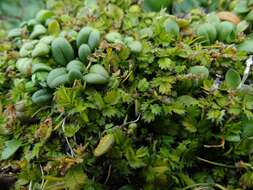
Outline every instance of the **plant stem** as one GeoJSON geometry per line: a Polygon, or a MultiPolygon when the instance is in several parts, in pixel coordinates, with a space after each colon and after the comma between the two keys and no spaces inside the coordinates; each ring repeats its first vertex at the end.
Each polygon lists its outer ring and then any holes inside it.
{"type": "Polygon", "coordinates": [[[195,157],[199,160],[207,163],[214,165],[222,167],[231,168],[235,169],[236,167],[232,165],[222,164],[224,163],[219,163],[211,161],[198,157],[195,157]]]}
{"type": "Polygon", "coordinates": [[[198,184],[193,184],[183,188],[182,190],[186,190],[189,189],[200,186],[210,186],[210,184],[208,183],[196,183],[198,184]]]}

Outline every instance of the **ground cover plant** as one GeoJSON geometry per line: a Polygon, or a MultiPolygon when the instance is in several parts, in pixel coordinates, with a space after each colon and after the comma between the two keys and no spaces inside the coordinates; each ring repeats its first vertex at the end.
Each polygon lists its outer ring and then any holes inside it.
{"type": "Polygon", "coordinates": [[[155,1],[151,0],[139,1],[124,0],[78,1],[52,1],[47,1],[47,9],[40,10],[34,18],[20,23],[19,27],[9,31],[8,36],[1,41],[0,50],[0,159],[0,182],[5,189],[31,189],[58,190],[62,189],[127,190],[205,189],[238,190],[253,188],[253,161],[251,156],[253,148],[253,115],[252,56],[253,46],[251,12],[252,1],[167,1],[155,1]]]}

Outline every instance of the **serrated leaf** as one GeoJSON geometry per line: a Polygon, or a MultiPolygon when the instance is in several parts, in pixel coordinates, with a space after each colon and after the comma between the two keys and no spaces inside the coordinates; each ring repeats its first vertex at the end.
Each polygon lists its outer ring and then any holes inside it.
{"type": "Polygon", "coordinates": [[[185,130],[189,130],[188,131],[193,133],[197,131],[197,129],[195,125],[194,125],[189,121],[186,120],[182,122],[183,126],[187,129],[185,130]]]}
{"type": "Polygon", "coordinates": [[[153,78],[152,85],[152,86],[157,87],[158,87],[159,92],[162,94],[170,94],[171,92],[172,85],[175,81],[175,79],[174,78],[169,76],[164,76],[166,77],[158,77],[154,79],[153,78]]]}
{"type": "Polygon", "coordinates": [[[117,104],[120,100],[120,92],[117,90],[111,90],[110,92],[109,90],[104,98],[104,102],[108,104],[113,105],[117,104]]]}
{"type": "Polygon", "coordinates": [[[225,81],[228,87],[232,89],[236,89],[240,83],[241,82],[241,78],[239,73],[235,70],[233,69],[229,69],[226,74],[225,77],[225,81]]]}
{"type": "Polygon", "coordinates": [[[160,59],[158,62],[160,68],[164,70],[168,70],[175,67],[175,61],[174,63],[171,59],[167,58],[163,58],[164,59],[160,59]]]}
{"type": "Polygon", "coordinates": [[[143,115],[143,120],[148,123],[151,123],[149,122],[154,121],[155,117],[155,115],[151,112],[149,111],[145,111],[143,115]]]}
{"type": "Polygon", "coordinates": [[[103,109],[105,106],[104,100],[103,99],[101,95],[102,94],[100,94],[96,92],[97,93],[93,94],[92,98],[94,102],[93,102],[97,107],[99,109],[103,109]]]}
{"type": "Polygon", "coordinates": [[[207,119],[209,119],[213,121],[216,121],[218,123],[222,122],[224,118],[225,114],[225,110],[210,110],[207,114],[207,119]]]}
{"type": "Polygon", "coordinates": [[[71,168],[65,176],[64,178],[65,186],[67,189],[72,190],[78,190],[82,189],[82,186],[86,183],[88,179],[86,174],[83,172],[82,167],[78,166],[74,166],[76,167],[71,168]]]}
{"type": "Polygon", "coordinates": [[[138,150],[137,148],[136,155],[139,159],[140,158],[144,157],[148,155],[148,149],[145,147],[140,147],[138,150]]]}
{"type": "Polygon", "coordinates": [[[3,151],[1,156],[1,160],[5,160],[9,158],[19,149],[22,144],[22,142],[20,140],[16,139],[11,139],[13,140],[7,141],[5,143],[5,147],[3,151]]]}
{"type": "Polygon", "coordinates": [[[242,123],[243,129],[242,136],[245,137],[249,137],[253,136],[253,120],[244,120],[242,123]]]}
{"type": "Polygon", "coordinates": [[[244,185],[244,186],[249,188],[253,188],[253,172],[249,171],[245,173],[241,176],[240,181],[240,183],[244,185]]]}
{"type": "Polygon", "coordinates": [[[137,155],[136,154],[132,147],[128,147],[125,152],[125,155],[128,161],[130,166],[133,168],[140,168],[145,166],[146,165],[142,159],[140,159],[146,155],[146,150],[142,148],[138,151],[137,149],[139,156],[137,155]]]}
{"type": "Polygon", "coordinates": [[[245,95],[243,102],[243,106],[244,105],[246,109],[252,110],[253,108],[253,96],[249,94],[245,95]]]}
{"type": "Polygon", "coordinates": [[[145,77],[144,79],[141,79],[138,83],[138,87],[137,85],[138,90],[141,90],[139,91],[144,92],[148,90],[149,88],[149,83],[145,77]]]}
{"type": "Polygon", "coordinates": [[[150,105],[151,112],[155,115],[159,115],[162,111],[161,107],[157,104],[152,104],[154,105],[150,105]]]}
{"type": "Polygon", "coordinates": [[[54,98],[57,104],[64,107],[68,107],[72,108],[76,100],[76,95],[75,91],[72,90],[72,89],[61,86],[62,87],[60,87],[56,90],[54,94],[55,96],[54,98]]]}
{"type": "Polygon", "coordinates": [[[64,131],[64,135],[67,137],[73,137],[74,136],[76,132],[78,132],[81,127],[78,125],[70,124],[66,124],[68,125],[65,125],[64,131]]]}
{"type": "Polygon", "coordinates": [[[164,109],[166,113],[172,114],[172,112],[176,113],[180,115],[184,114],[185,112],[185,107],[181,104],[177,102],[174,103],[170,105],[164,106],[164,109]]]}
{"type": "Polygon", "coordinates": [[[108,117],[109,117],[109,118],[117,115],[118,109],[114,107],[110,106],[109,106],[104,109],[103,110],[103,114],[102,112],[103,116],[108,117]]]}
{"type": "Polygon", "coordinates": [[[178,96],[177,101],[185,106],[197,105],[198,103],[197,99],[194,98],[188,95],[184,95],[179,97],[178,96]]]}

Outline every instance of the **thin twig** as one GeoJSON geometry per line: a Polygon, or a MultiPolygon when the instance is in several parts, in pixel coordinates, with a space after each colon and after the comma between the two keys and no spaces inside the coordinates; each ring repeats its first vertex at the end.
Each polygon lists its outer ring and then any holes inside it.
{"type": "Polygon", "coordinates": [[[135,118],[135,120],[124,123],[124,126],[129,124],[138,122],[140,118],[141,114],[139,114],[137,118],[136,120],[135,118]]]}
{"type": "Polygon", "coordinates": [[[111,167],[113,166],[109,165],[108,173],[105,181],[104,184],[108,184],[107,183],[110,177],[111,173],[111,167]]]}
{"type": "Polygon", "coordinates": [[[206,183],[196,183],[198,184],[193,184],[183,188],[183,190],[191,189],[195,187],[204,186],[209,186],[207,187],[213,186],[218,188],[222,190],[228,190],[228,189],[219,184],[215,183],[214,184],[206,183]]]}
{"type": "Polygon", "coordinates": [[[42,181],[40,187],[40,189],[43,189],[44,183],[45,183],[44,176],[43,168],[42,168],[41,164],[39,165],[40,167],[42,177],[42,181]]]}
{"type": "Polygon", "coordinates": [[[224,143],[216,145],[204,145],[205,148],[224,148],[224,143]]]}
{"type": "Polygon", "coordinates": [[[92,63],[90,60],[86,68],[87,71],[90,67],[92,63]]]}
{"type": "Polygon", "coordinates": [[[42,107],[39,109],[31,116],[32,118],[36,115],[41,111],[48,108],[53,107],[51,106],[46,106],[42,107]]]}
{"type": "Polygon", "coordinates": [[[138,119],[136,119],[132,121],[127,122],[127,120],[126,120],[128,116],[125,117],[123,123],[120,125],[114,126],[110,128],[104,130],[101,134],[102,137],[105,132],[106,134],[106,131],[117,128],[121,128],[129,124],[138,122],[140,118],[141,114],[139,114],[137,118],[138,119]]]}
{"type": "MultiPolygon", "coordinates": [[[[73,157],[74,157],[75,154],[69,142],[67,137],[64,136],[68,146],[70,150],[70,156],[73,157]]],[[[62,124],[62,129],[64,133],[65,130],[65,124],[66,118],[64,118],[62,124]]]]}
{"type": "Polygon", "coordinates": [[[126,115],[124,119],[123,124],[121,126],[126,124],[127,123],[128,115],[126,115]]]}
{"type": "Polygon", "coordinates": [[[62,124],[65,118],[64,118],[52,129],[54,130],[58,129],[62,124]]]}
{"type": "Polygon", "coordinates": [[[219,184],[215,183],[214,186],[222,190],[228,190],[228,189],[219,184]]]}
{"type": "Polygon", "coordinates": [[[48,182],[48,181],[47,179],[44,183],[42,188],[40,189],[43,190],[44,190],[48,182]]]}
{"type": "Polygon", "coordinates": [[[225,142],[223,134],[222,136],[221,143],[217,145],[204,145],[205,148],[223,148],[224,150],[225,146],[225,142]]]}
{"type": "Polygon", "coordinates": [[[192,189],[192,188],[200,186],[211,186],[211,184],[207,183],[196,183],[198,184],[193,184],[183,188],[182,190],[192,189]]]}
{"type": "Polygon", "coordinates": [[[236,167],[232,165],[222,164],[224,163],[219,163],[211,161],[198,157],[195,157],[199,160],[207,163],[214,165],[222,167],[231,168],[235,169],[236,167]]]}
{"type": "Polygon", "coordinates": [[[122,83],[124,83],[130,76],[133,72],[131,70],[127,75],[121,82],[122,83]]]}
{"type": "Polygon", "coordinates": [[[32,179],[29,184],[29,190],[32,190],[32,179]]]}
{"type": "Polygon", "coordinates": [[[243,77],[240,84],[238,85],[237,89],[240,89],[244,84],[248,77],[250,70],[250,68],[253,63],[253,57],[251,54],[248,59],[246,61],[246,68],[245,68],[243,77]]]}

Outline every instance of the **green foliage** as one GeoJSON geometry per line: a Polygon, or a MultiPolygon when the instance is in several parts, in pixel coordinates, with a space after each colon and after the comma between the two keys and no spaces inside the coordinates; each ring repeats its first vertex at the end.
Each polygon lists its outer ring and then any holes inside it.
{"type": "Polygon", "coordinates": [[[82,189],[83,186],[86,182],[87,184],[87,177],[84,173],[81,167],[77,166],[73,167],[75,168],[71,168],[65,176],[64,183],[65,181],[65,187],[70,190],[75,190],[82,189]]]}
{"type": "Polygon", "coordinates": [[[238,87],[241,81],[241,78],[238,72],[233,69],[231,69],[227,71],[225,77],[226,84],[227,84],[229,88],[234,89],[238,87]]]}
{"type": "Polygon", "coordinates": [[[21,21],[30,19],[35,16],[38,11],[45,5],[43,0],[9,0],[7,1],[1,1],[0,4],[0,26],[1,24],[4,28],[8,29],[16,27],[20,24],[21,21]]]}
{"type": "MultiPolygon", "coordinates": [[[[147,12],[142,10],[143,6],[131,0],[82,1],[76,0],[47,0],[47,9],[42,8],[34,19],[28,20],[10,32],[1,45],[0,68],[0,147],[1,159],[0,168],[4,175],[6,167],[17,179],[15,183],[15,189],[42,189],[46,190],[65,189],[88,189],[105,190],[114,189],[204,189],[252,189],[252,155],[253,94],[251,69],[248,75],[245,71],[246,63],[250,49],[250,23],[243,20],[244,13],[251,11],[244,4],[238,3],[242,23],[236,26],[228,21],[221,20],[213,13],[206,15],[203,11],[203,5],[209,10],[222,9],[231,1],[164,1],[170,9],[160,11],[160,5],[154,8],[159,12],[147,12]]],[[[233,9],[232,5],[226,9],[233,9]]]]}
{"type": "Polygon", "coordinates": [[[3,151],[2,152],[1,159],[4,160],[8,159],[9,158],[18,150],[22,143],[20,140],[13,139],[5,142],[5,147],[3,151]]]}

